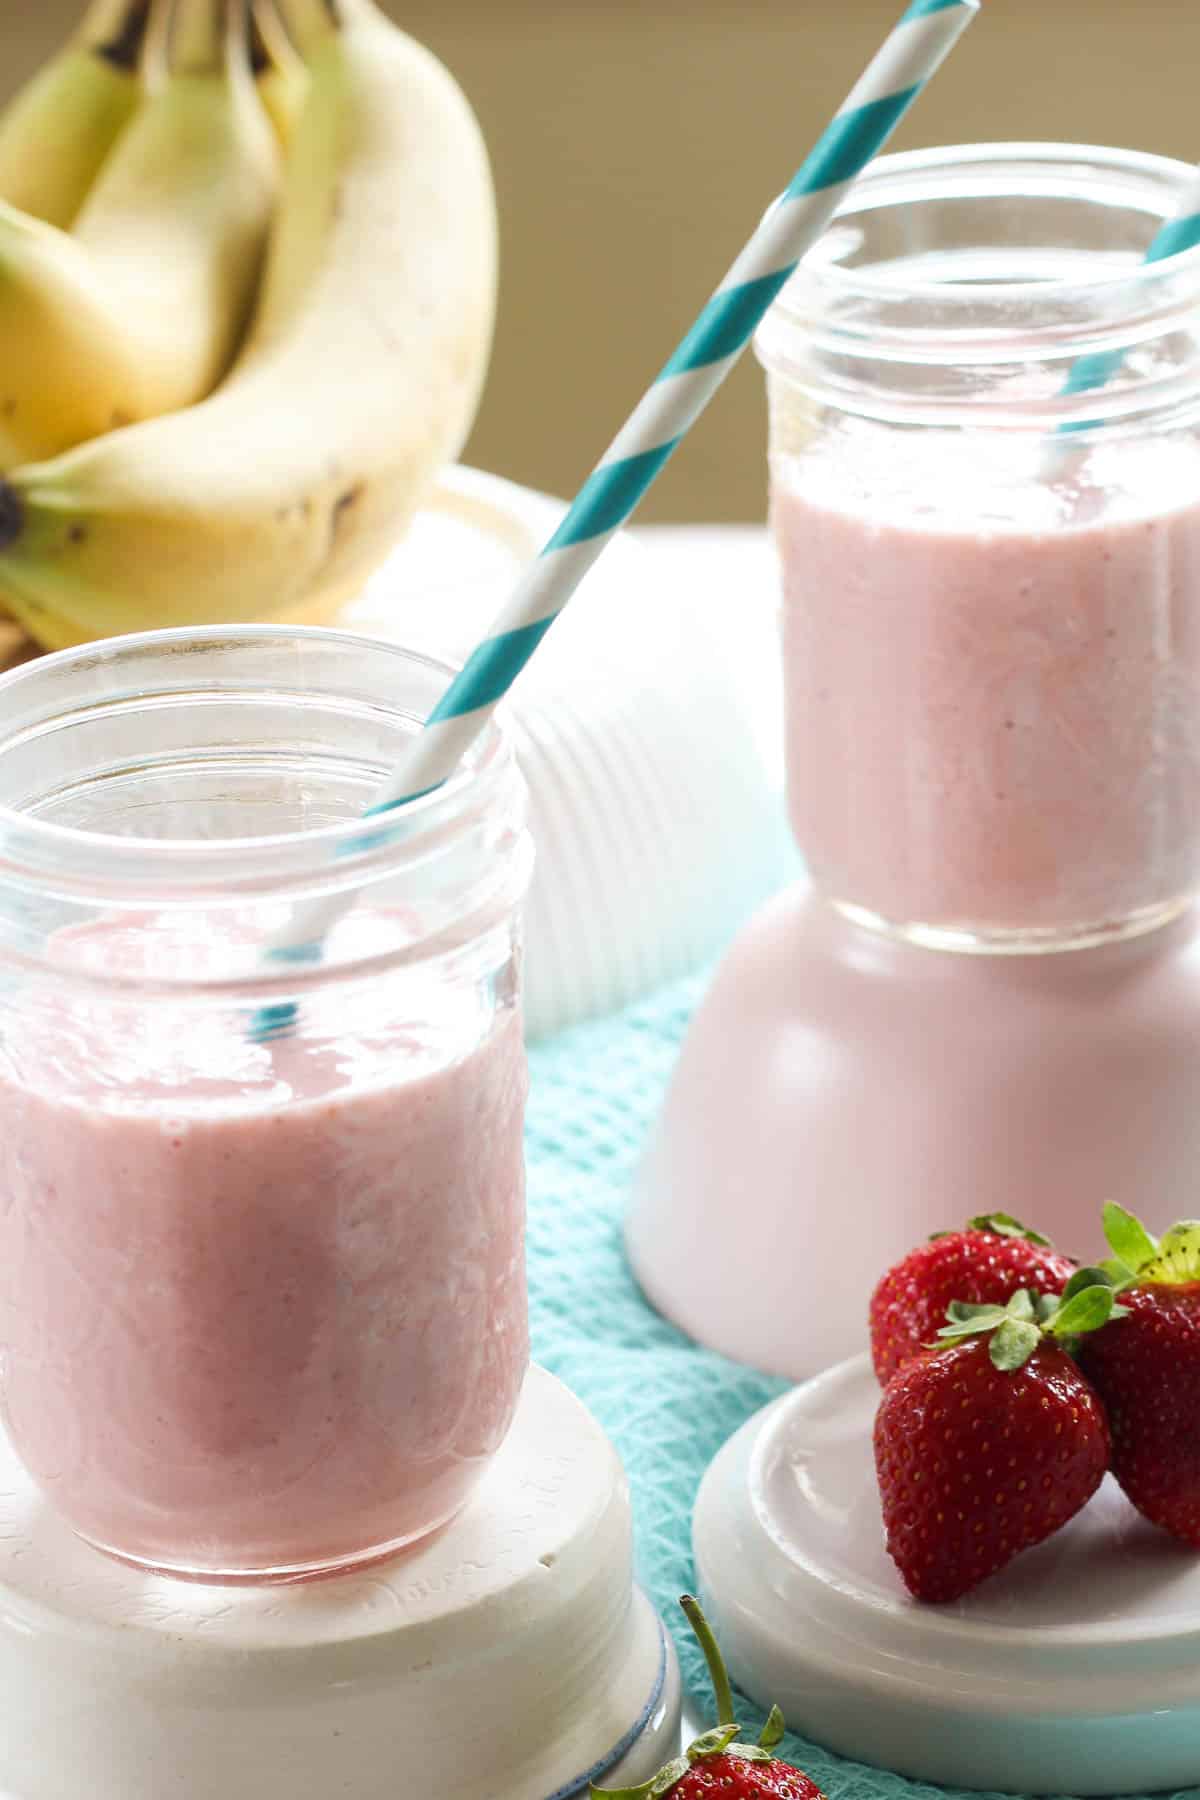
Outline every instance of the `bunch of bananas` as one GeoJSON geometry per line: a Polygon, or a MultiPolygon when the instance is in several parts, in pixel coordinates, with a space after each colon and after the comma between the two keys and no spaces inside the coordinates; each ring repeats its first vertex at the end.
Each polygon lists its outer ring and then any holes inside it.
{"type": "Polygon", "coordinates": [[[163,625],[333,618],[397,544],[436,470],[459,452],[474,417],[490,353],[496,298],[496,219],[488,158],[473,114],[447,71],[365,0],[94,0],[80,33],[0,117],[0,606],[47,648],[163,625]]]}

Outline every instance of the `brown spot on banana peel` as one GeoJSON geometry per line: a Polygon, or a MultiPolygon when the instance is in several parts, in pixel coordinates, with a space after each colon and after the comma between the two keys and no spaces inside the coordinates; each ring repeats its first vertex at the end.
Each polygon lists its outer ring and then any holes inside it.
{"type": "Polygon", "coordinates": [[[94,47],[93,54],[119,69],[135,71],[139,64],[146,37],[151,7],[150,0],[142,0],[139,4],[131,7],[115,37],[94,47]]]}
{"type": "Polygon", "coordinates": [[[336,544],[346,519],[346,514],[359,503],[366,492],[367,483],[359,482],[341,494],[335,502],[331,516],[330,553],[336,544]]]}
{"type": "Polygon", "coordinates": [[[272,56],[264,38],[257,16],[252,12],[250,26],[250,63],[252,72],[256,80],[274,66],[272,56]]]}

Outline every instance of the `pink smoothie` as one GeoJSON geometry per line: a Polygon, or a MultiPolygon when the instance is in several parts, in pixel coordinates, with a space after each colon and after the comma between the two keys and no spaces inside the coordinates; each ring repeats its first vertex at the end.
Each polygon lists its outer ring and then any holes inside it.
{"type": "MultiPolygon", "coordinates": [[[[111,992],[37,983],[12,1001],[0,1048],[0,1341],[4,1342],[3,1405],[12,1440],[52,1502],[90,1540],[156,1566],[229,1573],[331,1566],[420,1537],[458,1511],[509,1427],[527,1363],[522,1126],[526,1078],[519,1013],[510,1006],[494,1021],[473,987],[429,980],[414,1002],[413,981],[384,975],[363,991],[343,989],[305,1003],[303,1033],[268,1047],[248,1043],[239,1013],[113,999],[111,992]]],[[[57,959],[128,972],[197,964],[213,924],[160,916],[80,927],[56,940],[57,959]]]]}
{"type": "Polygon", "coordinates": [[[1181,441],[1110,443],[1055,482],[1038,478],[1036,445],[983,442],[942,432],[899,433],[848,420],[816,453],[776,459],[774,517],[785,573],[784,645],[791,815],[797,839],[825,893],[897,925],[1075,936],[1168,909],[1197,890],[1200,865],[1200,450],[1181,441]]]}

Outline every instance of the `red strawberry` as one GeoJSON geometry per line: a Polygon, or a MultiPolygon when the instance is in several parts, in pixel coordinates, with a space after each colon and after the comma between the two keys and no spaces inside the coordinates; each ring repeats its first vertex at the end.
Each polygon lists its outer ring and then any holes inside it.
{"type": "Polygon", "coordinates": [[[620,1790],[591,1789],[591,1794],[605,1800],[657,1800],[669,1794],[672,1800],[775,1800],[826,1800],[821,1791],[809,1778],[771,1754],[784,1735],[785,1725],[778,1708],[773,1708],[756,1746],[738,1742],[740,1726],[735,1722],[732,1691],[721,1653],[696,1599],[685,1595],[680,1603],[705,1655],[714,1688],[720,1722],[716,1728],[695,1741],[684,1755],[641,1786],[620,1790]]]}
{"type": "Polygon", "coordinates": [[[1073,1260],[1054,1251],[1047,1240],[1004,1213],[974,1217],[963,1230],[940,1234],[913,1251],[883,1276],[872,1297],[869,1312],[872,1359],[882,1387],[903,1365],[929,1345],[947,1318],[947,1306],[954,1300],[1003,1306],[1022,1286],[1043,1293],[1060,1294],[1076,1270],[1073,1260]]]}
{"type": "Polygon", "coordinates": [[[942,1336],[949,1345],[912,1360],[890,1381],[879,1407],[874,1433],[876,1467],[889,1551],[913,1597],[928,1602],[953,1601],[1005,1566],[1014,1556],[1050,1536],[1085,1505],[1102,1481],[1110,1460],[1109,1430],[1101,1403],[1064,1347],[1082,1333],[1098,1329],[1114,1313],[1114,1292],[1096,1271],[1086,1269],[1074,1277],[1061,1303],[1020,1289],[1006,1308],[954,1305],[942,1336]]]}
{"type": "Polygon", "coordinates": [[[1117,1280],[1125,1316],[1105,1327],[1081,1351],[1081,1363],[1106,1404],[1113,1433],[1113,1470],[1129,1499],[1146,1518],[1191,1545],[1200,1548],[1200,1221],[1177,1224],[1157,1243],[1139,1222],[1121,1208],[1110,1204],[1104,1214],[1105,1231],[1116,1259],[1106,1266],[1117,1280]]]}

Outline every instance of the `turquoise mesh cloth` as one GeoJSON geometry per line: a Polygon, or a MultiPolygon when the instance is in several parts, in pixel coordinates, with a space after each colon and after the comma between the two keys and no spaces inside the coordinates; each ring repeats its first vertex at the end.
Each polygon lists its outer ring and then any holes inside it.
{"type": "MultiPolygon", "coordinates": [[[[619,1447],[629,1474],[635,1501],[640,1578],[676,1637],[688,1687],[709,1717],[702,1661],[678,1614],[677,1597],[692,1586],[690,1519],[703,1470],[727,1437],[784,1386],[697,1346],[658,1316],[639,1293],[623,1257],[621,1224],[633,1172],[662,1097],[673,1061],[702,984],[694,978],[608,1021],[577,1028],[531,1051],[533,1086],[529,1115],[530,1233],[529,1259],[535,1356],[586,1403],[619,1447]]],[[[793,1735],[781,1752],[808,1772],[832,1800],[979,1800],[982,1796],[937,1789],[852,1763],[793,1735]]],[[[761,1715],[747,1703],[740,1716],[756,1724],[761,1715]]],[[[1200,1788],[1190,1788],[1176,1800],[1200,1800],[1200,1788]]]]}

